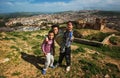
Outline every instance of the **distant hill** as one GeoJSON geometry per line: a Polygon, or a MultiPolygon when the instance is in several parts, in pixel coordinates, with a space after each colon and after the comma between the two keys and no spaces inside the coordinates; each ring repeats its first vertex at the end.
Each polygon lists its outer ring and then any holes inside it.
{"type": "Polygon", "coordinates": [[[117,15],[115,16],[120,16],[120,11],[99,11],[92,14],[98,15],[107,16],[112,16],[117,15]]]}
{"type": "Polygon", "coordinates": [[[0,14],[0,18],[9,18],[22,17],[27,17],[35,15],[44,14],[46,13],[38,12],[16,12],[14,13],[6,13],[2,14],[4,13],[0,14]]]}
{"type": "Polygon", "coordinates": [[[95,11],[94,13],[94,10],[87,10],[89,11],[85,10],[80,10],[82,11],[68,11],[56,12],[52,13],[48,12],[47,13],[41,12],[22,12],[8,13],[2,13],[0,14],[0,18],[9,18],[22,17],[27,17],[35,15],[44,14],[55,14],[68,13],[74,13],[72,12],[76,13],[74,12],[78,13],[76,12],[80,13],[93,12],[93,16],[94,14],[97,15],[107,16],[111,16],[115,15],[120,16],[120,11],[95,11]]]}

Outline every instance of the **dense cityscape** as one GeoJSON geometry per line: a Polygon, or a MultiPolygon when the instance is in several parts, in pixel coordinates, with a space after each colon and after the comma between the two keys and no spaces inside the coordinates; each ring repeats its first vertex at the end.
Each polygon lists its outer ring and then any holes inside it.
{"type": "MultiPolygon", "coordinates": [[[[103,22],[105,23],[107,27],[114,29],[116,29],[120,31],[120,24],[119,19],[120,21],[120,16],[119,14],[117,15],[113,13],[113,15],[109,15],[111,14],[111,12],[109,13],[108,11],[107,15],[105,15],[99,14],[103,11],[95,10],[82,10],[80,11],[73,11],[61,12],[57,13],[45,14],[36,15],[25,17],[19,17],[13,18],[9,18],[7,22],[5,22],[5,26],[7,27],[22,26],[27,27],[25,26],[29,27],[27,26],[31,27],[32,26],[36,27],[37,25],[37,27],[45,29],[46,28],[51,27],[51,25],[56,24],[62,24],[68,21],[70,21],[77,22],[79,26],[80,25],[84,23],[89,23],[94,24],[95,22],[96,17],[97,19],[104,20],[103,22]]],[[[0,19],[1,22],[5,20],[1,19],[0,19]]]]}

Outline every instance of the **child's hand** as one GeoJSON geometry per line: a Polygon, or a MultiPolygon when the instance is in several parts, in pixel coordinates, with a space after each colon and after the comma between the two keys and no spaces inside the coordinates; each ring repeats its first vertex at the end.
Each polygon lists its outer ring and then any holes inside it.
{"type": "Polygon", "coordinates": [[[48,42],[48,40],[50,39],[46,38],[45,41],[48,42]]]}
{"type": "Polygon", "coordinates": [[[74,39],[74,38],[73,36],[71,39],[71,43],[74,39]]]}
{"type": "Polygon", "coordinates": [[[44,53],[45,57],[47,54],[45,51],[44,53]]]}

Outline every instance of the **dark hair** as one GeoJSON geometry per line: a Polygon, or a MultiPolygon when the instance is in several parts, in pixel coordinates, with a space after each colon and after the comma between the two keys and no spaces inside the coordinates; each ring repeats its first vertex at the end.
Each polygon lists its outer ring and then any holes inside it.
{"type": "Polygon", "coordinates": [[[47,33],[54,33],[53,30],[51,30],[47,33]]]}
{"type": "Polygon", "coordinates": [[[69,23],[73,23],[73,21],[68,21],[67,24],[69,23]]]}
{"type": "Polygon", "coordinates": [[[52,29],[56,27],[59,29],[59,25],[57,24],[51,26],[52,29]]]}

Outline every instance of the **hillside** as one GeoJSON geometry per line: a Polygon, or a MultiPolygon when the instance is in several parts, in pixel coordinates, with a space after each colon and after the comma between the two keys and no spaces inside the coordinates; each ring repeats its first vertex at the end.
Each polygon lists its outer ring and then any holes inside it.
{"type": "MultiPolygon", "coordinates": [[[[1,32],[0,35],[0,78],[119,78],[120,76],[120,52],[120,48],[115,46],[110,47],[106,46],[97,47],[91,46],[86,45],[77,43],[74,42],[72,46],[72,63],[71,70],[70,72],[66,72],[65,69],[65,62],[63,62],[63,66],[53,69],[49,68],[47,73],[46,75],[42,75],[41,72],[41,70],[44,65],[45,58],[40,48],[41,42],[42,42],[45,35],[46,33],[47,35],[48,30],[39,30],[41,31],[22,32],[1,32]]],[[[57,45],[56,48],[55,63],[58,58],[59,52],[59,48],[57,45]]]]}

